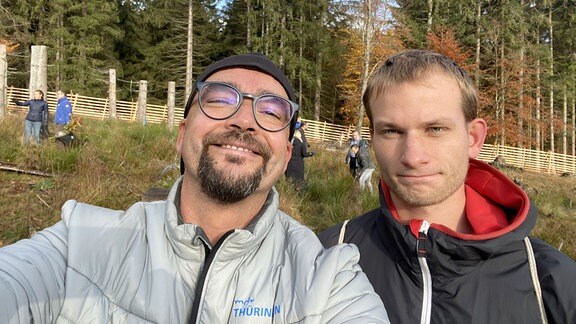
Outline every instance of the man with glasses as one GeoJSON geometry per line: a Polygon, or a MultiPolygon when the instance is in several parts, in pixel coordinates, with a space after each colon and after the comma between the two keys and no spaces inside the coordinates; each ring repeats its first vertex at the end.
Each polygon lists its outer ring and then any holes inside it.
{"type": "Polygon", "coordinates": [[[355,322],[388,323],[386,311],[357,263],[359,256],[355,247],[346,244],[325,251],[312,231],[301,225],[278,209],[279,199],[274,185],[284,172],[291,153],[290,139],[293,135],[298,108],[293,88],[280,69],[259,53],[228,57],[211,65],[198,77],[185,109],[185,118],[180,124],[176,147],[181,156],[182,176],[173,186],[166,201],[135,204],[126,211],[115,211],[71,201],[64,204],[61,221],[31,238],[0,249],[0,323],[42,322],[107,323],[334,323],[355,322]]]}

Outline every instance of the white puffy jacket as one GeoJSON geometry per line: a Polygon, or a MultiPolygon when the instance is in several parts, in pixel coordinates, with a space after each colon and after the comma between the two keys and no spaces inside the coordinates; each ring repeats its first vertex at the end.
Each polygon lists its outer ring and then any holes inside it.
{"type": "Polygon", "coordinates": [[[126,211],[117,211],[71,201],[66,202],[62,209],[62,220],[53,226],[39,232],[33,237],[0,249],[0,323],[302,323],[388,323],[386,310],[358,265],[359,254],[355,246],[343,244],[325,251],[312,231],[301,225],[278,209],[278,193],[273,189],[252,230],[241,229],[233,231],[209,252],[197,234],[199,227],[193,224],[179,224],[175,202],[179,181],[173,187],[166,201],[135,204],[126,211]]]}

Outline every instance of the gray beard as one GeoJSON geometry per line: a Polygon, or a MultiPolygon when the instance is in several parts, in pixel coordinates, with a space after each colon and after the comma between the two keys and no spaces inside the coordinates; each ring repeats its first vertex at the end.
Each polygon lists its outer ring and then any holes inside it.
{"type": "MultiPolygon", "coordinates": [[[[226,205],[238,202],[252,194],[258,188],[265,173],[267,164],[269,158],[264,158],[264,165],[251,174],[239,176],[236,176],[226,170],[217,170],[213,158],[209,156],[208,151],[209,145],[204,145],[202,151],[197,171],[200,182],[200,186],[203,193],[209,197],[221,203],[226,205]]],[[[231,155],[225,158],[228,162],[240,165],[244,163],[244,159],[231,155]]]]}

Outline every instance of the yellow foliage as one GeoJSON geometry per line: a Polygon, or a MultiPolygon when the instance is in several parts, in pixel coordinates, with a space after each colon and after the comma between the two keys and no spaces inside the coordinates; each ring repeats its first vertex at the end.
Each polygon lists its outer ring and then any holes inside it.
{"type": "Polygon", "coordinates": [[[7,39],[0,38],[0,44],[2,44],[6,45],[6,49],[7,53],[10,53],[17,49],[20,45],[21,44],[19,44],[7,39]]]}
{"type": "MultiPolygon", "coordinates": [[[[363,78],[365,66],[366,47],[361,30],[351,29],[346,31],[348,37],[343,38],[342,45],[349,50],[342,59],[345,65],[344,80],[338,87],[344,100],[344,104],[340,111],[343,118],[343,123],[354,125],[357,123],[358,116],[362,101],[363,84],[365,84],[363,78]]],[[[372,47],[368,64],[368,78],[386,58],[388,56],[402,49],[402,45],[395,39],[391,33],[385,32],[380,30],[375,32],[372,42],[372,47]]],[[[369,124],[366,119],[364,125],[369,124]]]]}

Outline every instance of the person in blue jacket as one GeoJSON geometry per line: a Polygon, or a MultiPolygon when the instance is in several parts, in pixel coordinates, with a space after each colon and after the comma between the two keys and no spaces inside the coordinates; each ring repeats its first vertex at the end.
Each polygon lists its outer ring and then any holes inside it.
{"type": "Polygon", "coordinates": [[[72,115],[73,110],[72,105],[68,99],[65,92],[62,90],[57,90],[57,103],[55,115],[54,119],[54,123],[56,127],[57,136],[62,135],[63,128],[70,122],[72,115]]]}
{"type": "Polygon", "coordinates": [[[24,143],[29,144],[32,138],[37,146],[40,144],[40,132],[42,125],[48,123],[48,105],[44,98],[44,94],[42,90],[35,90],[34,95],[34,99],[27,100],[22,102],[15,99],[12,101],[19,106],[30,106],[27,114],[25,120],[24,143]]]}

